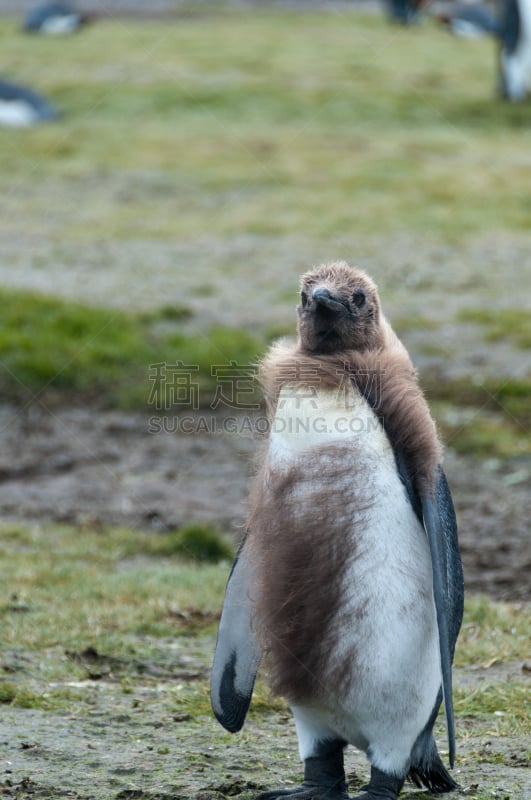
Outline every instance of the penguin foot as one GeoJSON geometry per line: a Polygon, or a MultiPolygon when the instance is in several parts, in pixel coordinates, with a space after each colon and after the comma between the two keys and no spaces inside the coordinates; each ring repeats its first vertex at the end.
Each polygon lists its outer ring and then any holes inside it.
{"type": "Polygon", "coordinates": [[[369,784],[351,799],[354,800],[396,800],[404,782],[404,778],[399,778],[395,776],[385,773],[373,766],[371,768],[371,778],[369,784]]]}
{"type": "Polygon", "coordinates": [[[316,784],[312,785],[305,781],[299,787],[292,789],[283,789],[268,791],[257,796],[256,800],[281,800],[284,798],[293,798],[293,800],[350,800],[346,788],[342,789],[337,787],[328,787],[316,784]]]}
{"type": "Polygon", "coordinates": [[[343,752],[345,744],[343,741],[324,741],[318,743],[315,751],[317,755],[305,759],[304,781],[301,786],[291,789],[281,789],[269,791],[259,795],[255,800],[279,800],[283,798],[293,798],[293,800],[349,800],[343,764],[343,752]]]}

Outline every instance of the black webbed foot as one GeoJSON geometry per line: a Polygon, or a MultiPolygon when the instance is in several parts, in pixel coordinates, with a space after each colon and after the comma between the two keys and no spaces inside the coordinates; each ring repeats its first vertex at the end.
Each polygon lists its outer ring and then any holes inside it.
{"type": "Polygon", "coordinates": [[[281,800],[284,798],[291,798],[294,800],[349,800],[348,794],[346,790],[342,790],[332,787],[312,786],[304,782],[299,787],[292,789],[284,789],[268,791],[257,796],[256,800],[281,800]]]}
{"type": "Polygon", "coordinates": [[[293,798],[293,800],[349,800],[346,783],[343,762],[343,756],[344,742],[333,741],[335,742],[321,742],[318,747],[317,756],[305,759],[304,781],[301,786],[291,789],[281,789],[269,791],[259,795],[255,800],[280,800],[284,798],[293,798]]]}
{"type": "Polygon", "coordinates": [[[399,778],[385,773],[373,766],[371,769],[371,778],[369,784],[351,799],[353,800],[396,800],[404,782],[404,778],[399,778]]]}

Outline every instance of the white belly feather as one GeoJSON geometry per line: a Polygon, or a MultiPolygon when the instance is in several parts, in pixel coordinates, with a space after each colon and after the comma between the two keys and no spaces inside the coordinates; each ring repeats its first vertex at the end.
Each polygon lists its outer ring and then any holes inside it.
{"type": "MultiPolygon", "coordinates": [[[[441,681],[435,609],[432,593],[432,567],[426,534],[412,508],[396,468],[393,451],[384,430],[366,400],[351,388],[341,392],[289,386],[283,386],[271,430],[268,463],[274,474],[295,465],[303,472],[305,463],[312,466],[311,475],[325,474],[335,454],[329,447],[338,444],[337,456],[352,464],[352,482],[347,468],[335,489],[340,500],[351,492],[361,464],[367,484],[371,487],[371,504],[363,513],[363,523],[345,518],[343,528],[357,554],[346,571],[341,590],[341,620],[351,620],[351,624],[341,623],[321,680],[328,700],[294,708],[302,758],[311,754],[315,740],[335,734],[365,750],[370,749],[373,763],[383,769],[402,770],[416,738],[431,713],[441,681]],[[355,672],[338,697],[337,685],[330,685],[339,663],[355,664],[355,672]]],[[[311,500],[312,487],[303,484],[301,500],[311,500]]]]}

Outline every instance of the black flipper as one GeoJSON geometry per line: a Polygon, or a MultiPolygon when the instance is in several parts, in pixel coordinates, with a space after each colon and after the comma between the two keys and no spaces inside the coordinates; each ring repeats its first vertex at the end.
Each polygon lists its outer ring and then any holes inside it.
{"type": "Polygon", "coordinates": [[[455,644],[461,623],[463,610],[463,580],[461,563],[457,541],[457,527],[452,500],[443,470],[439,465],[434,479],[433,491],[420,497],[423,522],[430,548],[433,574],[433,588],[438,627],[442,677],[443,696],[447,726],[449,749],[449,763],[453,768],[455,756],[455,740],[452,695],[452,664],[455,644]]]}
{"type": "Polygon", "coordinates": [[[211,702],[214,713],[221,725],[230,732],[237,732],[242,728],[250,703],[261,655],[260,649],[252,627],[252,608],[250,593],[253,582],[253,570],[247,555],[244,539],[237,555],[228,580],[218,634],[211,676],[211,702]]]}
{"type": "Polygon", "coordinates": [[[440,519],[446,556],[446,576],[449,642],[452,661],[458,636],[462,623],[464,604],[464,580],[459,547],[456,515],[449,487],[443,470],[440,465],[436,470],[435,485],[435,498],[440,519]]]}
{"type": "MultiPolygon", "coordinates": [[[[464,595],[463,573],[459,549],[456,517],[453,502],[443,469],[440,465],[436,469],[431,494],[420,497],[400,451],[394,450],[397,468],[413,509],[425,528],[429,543],[432,563],[434,593],[439,633],[445,709],[448,731],[450,764],[453,768],[455,753],[455,741],[452,696],[451,668],[457,638],[463,617],[464,595]]],[[[430,718],[413,749],[410,777],[419,779],[430,789],[430,784],[445,785],[448,792],[456,786],[447,772],[443,775],[432,732],[442,698],[440,693],[430,718]]]]}

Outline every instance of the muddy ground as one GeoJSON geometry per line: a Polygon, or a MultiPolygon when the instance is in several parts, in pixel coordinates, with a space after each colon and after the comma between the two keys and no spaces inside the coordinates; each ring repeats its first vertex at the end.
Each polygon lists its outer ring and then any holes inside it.
{"type": "MultiPolygon", "coordinates": [[[[92,678],[70,684],[88,698],[90,712],[63,714],[4,706],[0,719],[0,797],[21,800],[72,798],[83,800],[217,800],[232,797],[249,800],[260,791],[277,786],[294,786],[301,778],[292,719],[287,711],[252,715],[241,733],[235,736],[224,733],[211,716],[176,713],[173,707],[175,695],[185,692],[202,700],[213,646],[213,636],[152,642],[158,653],[141,675],[138,666],[133,688],[120,689],[120,671],[99,673],[91,655],[92,678]]],[[[531,778],[529,767],[529,737],[500,736],[497,731],[497,717],[481,722],[457,714],[458,763],[453,773],[461,788],[456,796],[492,800],[530,800],[531,778]]],[[[475,687],[511,679],[522,680],[530,664],[514,663],[471,671],[456,670],[455,684],[475,687]]],[[[347,751],[346,767],[352,792],[367,778],[366,759],[352,748],[347,751]]],[[[401,796],[406,800],[420,800],[429,796],[408,785],[401,796]]],[[[439,723],[436,735],[443,753],[445,749],[444,729],[439,723]]],[[[24,669],[33,669],[29,657],[24,669]]],[[[129,677],[136,665],[128,665],[129,677]]]]}
{"type": "MultiPolygon", "coordinates": [[[[224,427],[246,428],[247,417],[216,415],[212,412],[186,414],[187,428],[203,425],[203,420],[221,432],[188,434],[150,433],[153,416],[83,409],[50,411],[35,407],[26,415],[18,415],[6,408],[0,416],[0,507],[3,518],[59,521],[84,525],[121,524],[145,529],[170,530],[191,520],[208,521],[233,534],[236,540],[244,527],[246,489],[254,451],[259,441],[246,429],[243,434],[222,432],[224,427]]],[[[496,460],[479,462],[448,453],[445,466],[453,487],[460,524],[462,550],[468,590],[484,592],[498,599],[521,600],[530,598],[531,551],[528,526],[531,512],[528,482],[528,465],[521,458],[515,464],[496,460]]],[[[176,424],[176,417],[167,417],[168,427],[176,424]]]]}
{"type": "MultiPolygon", "coordinates": [[[[150,642],[158,654],[141,673],[133,662],[126,669],[134,674],[133,688],[123,691],[120,674],[106,673],[71,685],[90,699],[90,712],[64,714],[3,706],[0,715],[0,797],[21,800],[72,798],[79,800],[217,800],[230,797],[252,798],[259,791],[297,779],[299,769],[294,730],[288,713],[272,713],[250,718],[243,733],[231,738],[210,716],[191,717],[172,711],[174,696],[184,690],[204,702],[214,642],[214,633],[198,639],[187,637],[150,642]]],[[[244,523],[246,486],[256,442],[251,435],[150,433],[150,416],[79,409],[44,409],[36,405],[24,415],[5,408],[1,416],[0,505],[3,519],[54,520],[86,525],[126,524],[156,531],[171,529],[191,519],[208,520],[238,536],[244,523]]],[[[484,592],[492,597],[522,602],[529,599],[531,556],[528,535],[529,505],[528,462],[481,461],[458,456],[449,450],[445,464],[454,489],[461,530],[461,543],[468,590],[484,592]]],[[[459,760],[455,774],[463,789],[461,797],[530,800],[531,784],[528,760],[530,739],[498,736],[495,715],[489,725],[458,716],[457,727],[459,760]]],[[[472,687],[514,679],[529,680],[530,663],[514,662],[507,664],[479,665],[477,670],[456,670],[455,685],[472,687]]],[[[44,692],[47,688],[34,653],[12,653],[15,668],[44,692]]],[[[364,757],[350,750],[347,762],[353,792],[367,774],[364,757]]],[[[210,424],[223,428],[223,418],[207,414],[210,424]]],[[[404,798],[426,797],[409,786],[404,798]]],[[[444,728],[440,725],[438,738],[444,751],[444,728]]],[[[2,666],[10,655],[2,653],[2,666]]]]}

